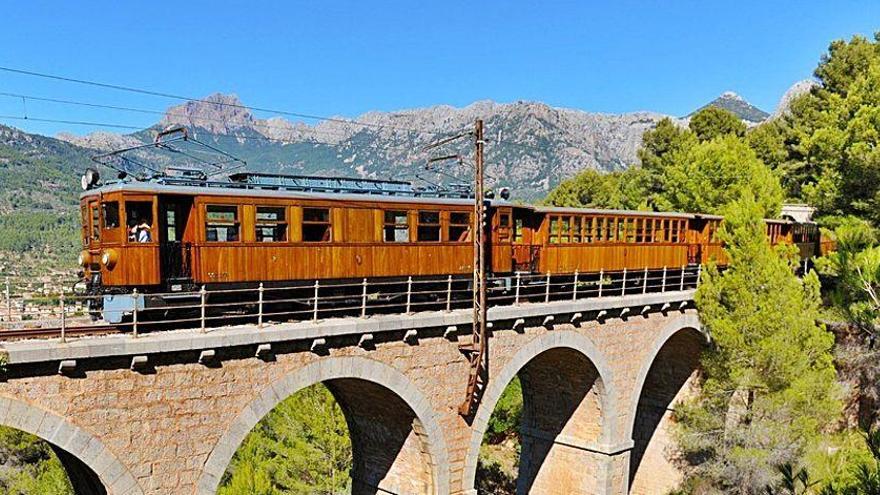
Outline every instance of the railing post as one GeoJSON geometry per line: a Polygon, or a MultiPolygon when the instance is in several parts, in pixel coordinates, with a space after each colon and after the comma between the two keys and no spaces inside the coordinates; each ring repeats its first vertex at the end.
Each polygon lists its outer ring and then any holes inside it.
{"type": "Polygon", "coordinates": [[[598,297],[601,298],[604,284],[604,269],[600,269],[599,276],[598,297]]]}
{"type": "Polygon", "coordinates": [[[264,310],[263,306],[264,300],[264,285],[261,281],[258,288],[258,328],[263,328],[264,322],[263,323],[264,310]]]}
{"type": "Polygon", "coordinates": [[[411,314],[411,303],[412,281],[412,277],[410,276],[407,280],[406,306],[406,314],[411,314]]]}
{"type": "Polygon", "coordinates": [[[449,312],[451,311],[452,291],[452,285],[453,279],[452,275],[448,275],[447,284],[446,307],[446,311],[449,312]]]}
{"type": "Polygon", "coordinates": [[[623,270],[622,278],[622,282],[621,295],[625,295],[626,288],[627,270],[625,267],[623,270]]]}
{"type": "Polygon", "coordinates": [[[133,314],[133,336],[138,338],[138,291],[136,287],[132,293],[133,311],[132,316],[133,314]]]}
{"type": "Polygon", "coordinates": [[[579,273],[577,269],[574,274],[573,289],[573,295],[572,300],[577,300],[577,295],[578,283],[579,273]]]}
{"type": "Polygon", "coordinates": [[[549,271],[547,274],[546,280],[545,293],[545,303],[549,302],[550,294],[551,275],[549,271]]]}
{"type": "Polygon", "coordinates": [[[367,301],[368,287],[368,283],[367,278],[364,278],[362,282],[362,291],[361,314],[361,318],[365,318],[366,316],[367,301]]]}
{"type": "Polygon", "coordinates": [[[666,287],[667,267],[665,266],[663,267],[662,276],[661,293],[665,293],[666,287]]]}
{"type": "Polygon", "coordinates": [[[61,312],[60,317],[61,339],[61,343],[66,343],[66,311],[65,298],[64,294],[61,294],[59,299],[61,312]]]}
{"type": "Polygon", "coordinates": [[[685,277],[686,267],[685,265],[682,265],[681,269],[681,273],[679,290],[682,291],[684,290],[684,281],[685,277]]]}
{"type": "Polygon", "coordinates": [[[700,265],[702,264],[698,265],[697,276],[695,287],[699,287],[701,277],[702,265],[700,265]]]}
{"type": "Polygon", "coordinates": [[[520,272],[516,272],[516,279],[515,296],[514,305],[519,305],[521,281],[521,276],[520,272]]]}
{"type": "Polygon", "coordinates": [[[644,295],[647,291],[648,270],[648,269],[647,265],[644,270],[643,281],[643,285],[642,290],[643,288],[643,293],[644,295]]]}
{"type": "Polygon", "coordinates": [[[8,276],[5,281],[5,301],[6,305],[7,321],[11,322],[12,320],[11,290],[8,276]]]}
{"type": "Polygon", "coordinates": [[[319,290],[320,286],[319,284],[319,280],[316,280],[314,286],[314,293],[313,316],[313,321],[318,321],[318,312],[319,290]]]}
{"type": "Polygon", "coordinates": [[[200,296],[200,332],[206,332],[206,297],[207,293],[205,285],[202,285],[199,292],[200,296]]]}

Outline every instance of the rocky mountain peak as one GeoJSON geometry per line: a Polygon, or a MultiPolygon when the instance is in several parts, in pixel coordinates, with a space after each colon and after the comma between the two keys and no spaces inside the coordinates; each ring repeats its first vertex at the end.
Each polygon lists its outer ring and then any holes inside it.
{"type": "Polygon", "coordinates": [[[789,110],[791,103],[795,98],[808,92],[818,85],[818,82],[812,79],[806,79],[797,82],[788,89],[781,97],[773,116],[776,117],[786,114],[789,110]]]}
{"type": "Polygon", "coordinates": [[[720,96],[687,116],[690,117],[701,110],[710,106],[724,109],[729,111],[737,116],[748,124],[757,124],[767,119],[771,115],[751,104],[738,94],[732,91],[725,91],[720,96]]]}
{"type": "Polygon", "coordinates": [[[240,129],[254,127],[255,119],[252,113],[247,109],[236,95],[216,93],[197,101],[190,101],[177,106],[170,107],[159,124],[162,128],[174,124],[201,128],[217,134],[231,134],[240,129]]]}

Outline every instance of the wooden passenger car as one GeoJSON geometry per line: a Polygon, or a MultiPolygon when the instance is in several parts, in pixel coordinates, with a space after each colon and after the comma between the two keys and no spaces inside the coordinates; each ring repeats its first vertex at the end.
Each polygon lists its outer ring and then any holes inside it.
{"type": "MultiPolygon", "coordinates": [[[[244,177],[258,182],[159,181],[113,183],[94,188],[81,195],[83,249],[81,262],[90,293],[110,295],[134,291],[151,294],[193,291],[204,285],[210,289],[302,285],[318,280],[357,281],[364,279],[402,280],[408,277],[436,280],[444,276],[467,280],[473,269],[472,233],[473,199],[465,197],[439,197],[407,190],[399,194],[302,190],[260,183],[261,177],[244,177]]],[[[487,250],[491,275],[506,277],[518,272],[557,275],[606,271],[676,269],[713,260],[722,266],[727,261],[717,233],[722,218],[708,215],[522,206],[495,199],[487,201],[487,250]]],[[[819,253],[819,236],[815,225],[781,221],[767,221],[769,240],[797,244],[804,258],[819,253]]],[[[382,184],[403,185],[385,180],[382,184]]]]}

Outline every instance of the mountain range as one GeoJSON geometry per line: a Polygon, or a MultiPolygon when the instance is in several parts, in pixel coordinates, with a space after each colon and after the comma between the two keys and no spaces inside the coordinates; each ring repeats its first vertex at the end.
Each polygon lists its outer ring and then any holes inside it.
{"type": "MultiPolygon", "coordinates": [[[[553,107],[539,102],[498,103],[491,101],[479,101],[462,108],[444,105],[392,112],[370,112],[354,119],[332,118],[309,124],[280,117],[259,119],[235,95],[215,94],[205,98],[169,108],[162,119],[150,128],[131,134],[99,132],[83,136],[59,134],[58,139],[88,150],[104,151],[151,142],[158,131],[177,125],[185,126],[195,139],[243,160],[247,166],[238,163],[224,164],[227,168],[234,165],[250,171],[313,175],[329,175],[383,179],[396,179],[443,183],[467,181],[471,172],[467,162],[447,161],[427,166],[429,158],[452,155],[471,156],[471,140],[462,139],[426,152],[424,146],[436,140],[469,131],[478,117],[484,120],[488,141],[486,147],[487,178],[490,186],[510,186],[516,197],[525,200],[538,199],[559,182],[586,168],[608,171],[620,170],[638,163],[636,155],[643,133],[667,115],[651,112],[608,114],[553,107]]],[[[225,161],[221,155],[200,154],[197,149],[174,144],[179,153],[142,150],[134,154],[139,163],[149,162],[158,166],[175,165],[205,166],[203,162],[225,161]]],[[[728,91],[709,104],[732,110],[749,124],[757,123],[769,115],[728,91]]],[[[682,125],[686,125],[686,117],[673,119],[682,125]]],[[[208,167],[220,176],[225,171],[208,167]]]]}

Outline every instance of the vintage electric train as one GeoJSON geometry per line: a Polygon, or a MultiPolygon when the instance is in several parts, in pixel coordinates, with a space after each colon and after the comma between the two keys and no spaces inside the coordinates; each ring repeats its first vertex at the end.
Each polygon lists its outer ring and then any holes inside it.
{"type": "MultiPolygon", "coordinates": [[[[210,291],[303,284],[368,280],[435,279],[452,276],[466,284],[472,273],[473,256],[471,234],[473,199],[465,192],[416,188],[404,182],[318,178],[244,173],[231,175],[228,181],[213,182],[202,176],[162,177],[148,181],[122,181],[100,184],[94,173],[84,178],[81,208],[83,249],[80,258],[85,290],[96,298],[92,313],[125,314],[135,308],[174,305],[204,286],[210,291]]],[[[488,198],[487,239],[488,272],[498,278],[516,274],[584,274],[622,270],[655,270],[703,263],[712,258],[723,264],[725,255],[716,234],[721,218],[709,215],[528,206],[488,198]]],[[[817,226],[774,219],[766,223],[772,242],[797,243],[804,258],[811,257],[821,249],[817,226]]]]}

